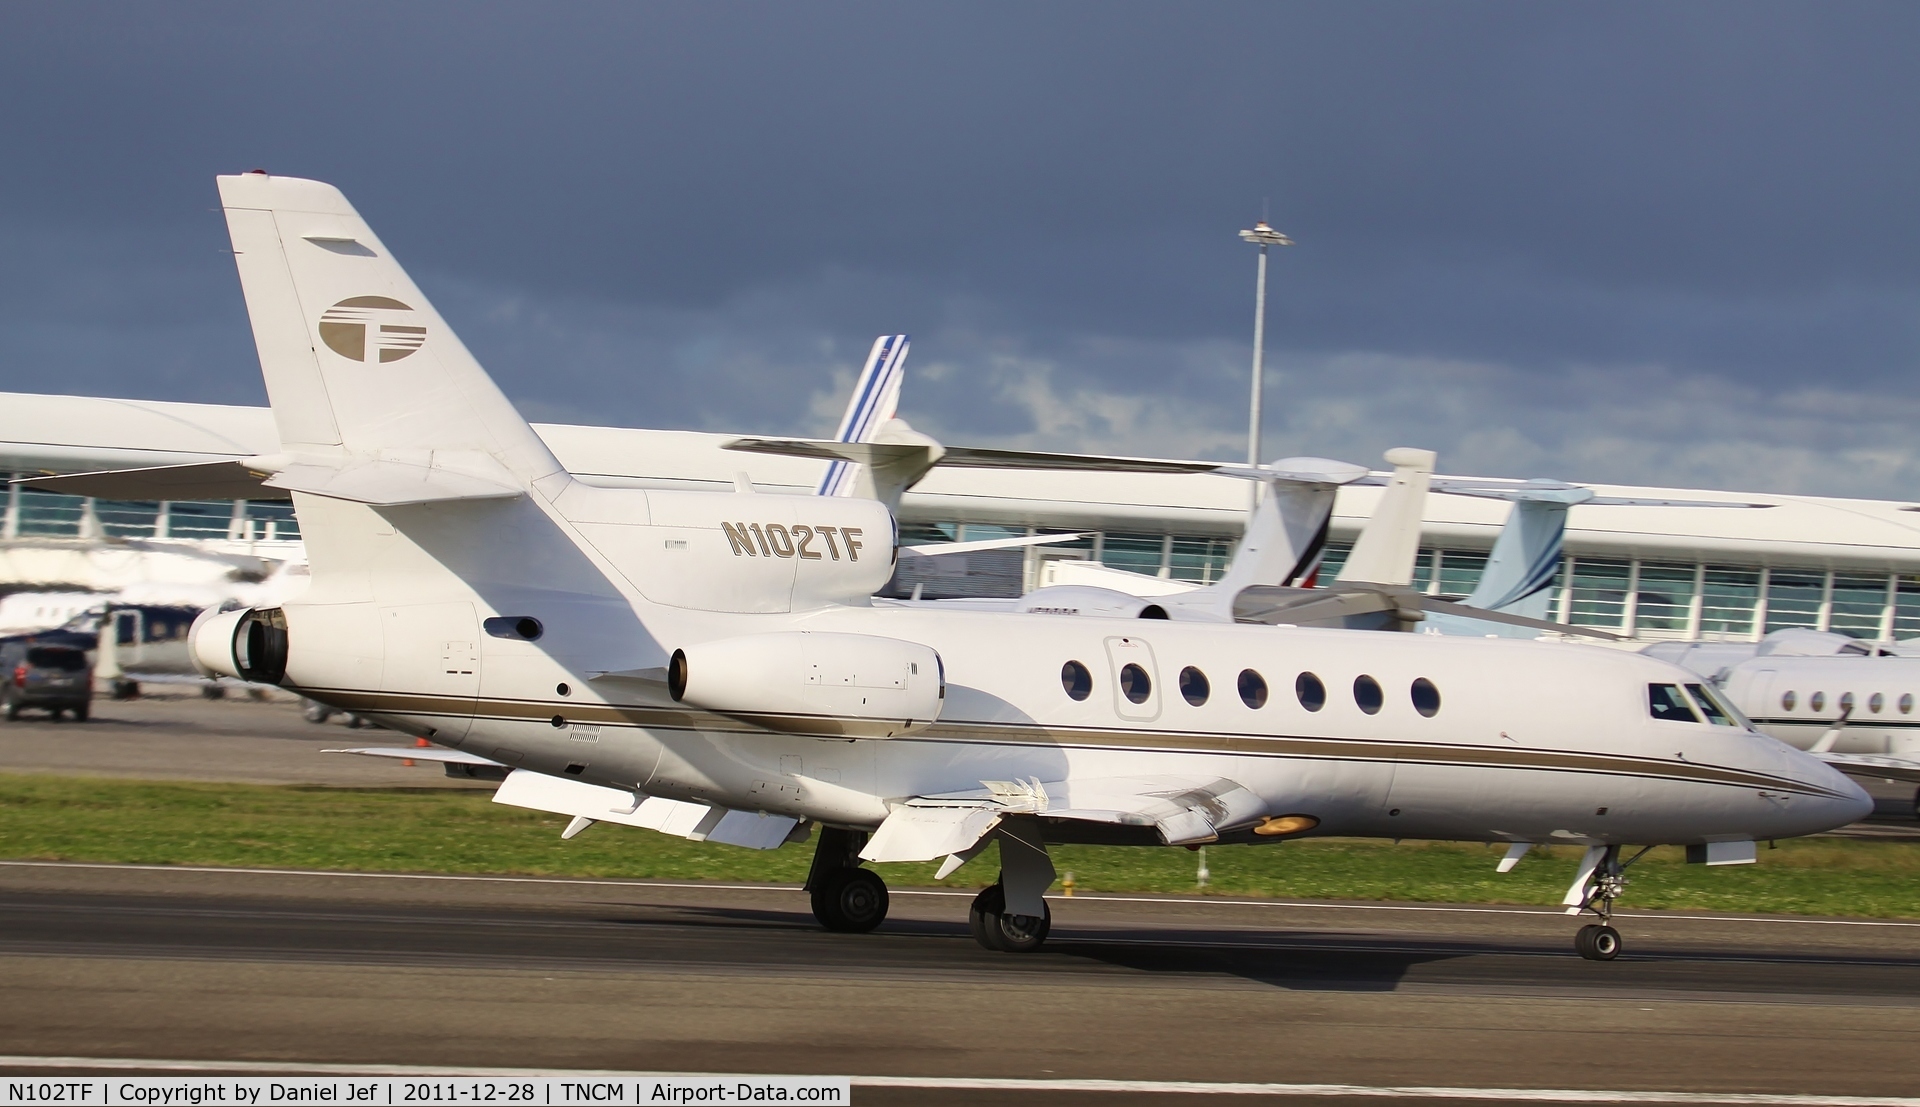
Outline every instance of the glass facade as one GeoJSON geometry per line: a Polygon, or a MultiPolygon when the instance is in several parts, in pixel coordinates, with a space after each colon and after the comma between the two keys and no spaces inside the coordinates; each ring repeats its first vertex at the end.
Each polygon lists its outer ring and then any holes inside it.
{"type": "Polygon", "coordinates": [[[216,540],[252,542],[299,541],[301,536],[291,503],[280,501],[216,501],[200,502],[110,501],[10,486],[0,496],[0,537],[71,537],[100,536],[105,538],[216,540]]]}

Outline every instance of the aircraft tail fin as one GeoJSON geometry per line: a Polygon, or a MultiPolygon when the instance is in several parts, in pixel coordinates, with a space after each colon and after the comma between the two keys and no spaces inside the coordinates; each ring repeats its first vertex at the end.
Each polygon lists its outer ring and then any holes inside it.
{"type": "Polygon", "coordinates": [[[1267,489],[1249,518],[1246,530],[1227,570],[1214,587],[1229,598],[1245,587],[1256,585],[1298,586],[1318,562],[1326,544],[1338,487],[1366,476],[1364,467],[1321,458],[1300,457],[1283,459],[1257,469],[1231,466],[1217,470],[1224,475],[1263,480],[1267,489]]]}
{"type": "Polygon", "coordinates": [[[557,461],[338,189],[323,182],[255,173],[217,178],[243,290],[282,448],[294,457],[327,465],[377,459],[436,470],[444,460],[454,468],[500,472],[523,484],[561,470],[557,461]]]}
{"type": "MultiPolygon", "coordinates": [[[[876,339],[833,440],[844,443],[877,442],[882,427],[895,417],[903,380],[904,363],[910,344],[908,335],[883,335],[876,339]]],[[[835,459],[829,465],[816,492],[823,496],[856,496],[857,470],[853,463],[835,459]]]]}
{"type": "Polygon", "coordinates": [[[1485,570],[1472,594],[1462,601],[1467,606],[1542,619],[1546,618],[1552,583],[1560,567],[1563,539],[1569,509],[1575,498],[1544,493],[1516,499],[1508,520],[1499,534],[1485,570]]]}
{"type": "Polygon", "coordinates": [[[1437,458],[1433,451],[1402,447],[1386,451],[1385,460],[1395,468],[1386,489],[1337,578],[1340,582],[1358,582],[1405,586],[1411,583],[1421,535],[1425,502],[1437,458]]]}

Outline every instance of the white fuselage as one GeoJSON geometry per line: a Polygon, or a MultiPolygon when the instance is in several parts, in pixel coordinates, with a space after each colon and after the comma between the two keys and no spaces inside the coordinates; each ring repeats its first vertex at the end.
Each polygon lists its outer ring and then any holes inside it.
{"type": "MultiPolygon", "coordinates": [[[[707,525],[686,494],[675,494],[673,527],[635,507],[616,543],[566,518],[564,494],[381,510],[300,496],[314,570],[313,591],[284,607],[292,650],[286,681],[304,694],[512,766],[662,796],[871,829],[902,799],[980,787],[982,781],[1147,777],[1228,778],[1260,796],[1269,815],[1312,815],[1321,834],[1582,843],[1693,842],[1783,837],[1823,830],[1861,816],[1868,802],[1856,786],[1825,766],[1744,728],[1658,720],[1648,714],[1648,684],[1688,682],[1685,671],[1645,657],[1577,646],[1331,630],[819,604],[804,610],[718,611],[653,601],[662,588],[725,605],[725,581],[748,563],[727,547],[715,521],[734,512],[827,510],[803,497],[705,495],[707,525]],[[944,663],[945,701],[935,724],[900,737],[851,739],[771,732],[751,722],[673,702],[658,674],[673,651],[724,638],[797,630],[861,634],[930,646],[944,663]],[[483,632],[483,620],[528,616],[541,622],[538,640],[483,632]],[[1300,673],[1313,673],[1325,689],[1325,707],[1310,712],[1295,693],[1300,673]],[[1120,669],[1140,665],[1150,686],[1138,702],[1120,692],[1120,669]],[[1441,705],[1430,717],[1416,710],[1410,688],[1420,678],[1436,687],[1441,705]],[[1062,682],[1068,661],[1088,669],[1091,694],[1075,700],[1062,682]],[[1377,714],[1360,709],[1354,685],[1370,676],[1384,692],[1377,714]],[[1197,704],[1181,693],[1184,668],[1204,673],[1210,692],[1197,704]],[[1238,689],[1247,670],[1265,682],[1265,705],[1250,707],[1238,689]],[[654,575],[664,563],[677,573],[671,585],[654,575]]],[[[793,558],[794,574],[847,569],[793,558]]],[[[595,517],[617,515],[600,495],[595,517]]]]}

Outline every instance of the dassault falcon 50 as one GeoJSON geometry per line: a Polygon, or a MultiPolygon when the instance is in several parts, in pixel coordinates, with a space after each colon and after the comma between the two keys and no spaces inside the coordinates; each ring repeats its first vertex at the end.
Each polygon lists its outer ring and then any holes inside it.
{"type": "Polygon", "coordinates": [[[444,758],[508,769],[497,799],[575,816],[567,833],[610,821],[761,848],[814,839],[809,889],[818,919],[834,930],[869,931],[886,915],[887,889],[865,862],[943,859],[948,873],[997,842],[1001,877],[974,900],[969,919],[981,945],[1008,952],[1036,949],[1049,933],[1050,844],[1084,842],[1148,846],[1278,842],[1310,834],[1507,842],[1511,859],[1536,842],[1586,845],[1569,906],[1598,915],[1575,939],[1584,956],[1608,960],[1621,948],[1607,914],[1623,883],[1622,847],[1676,843],[1707,864],[1751,861],[1754,840],[1809,834],[1857,820],[1871,807],[1861,790],[1830,767],[1732,721],[1688,672],[1651,658],[1583,646],[1275,626],[873,606],[868,599],[890,575],[897,527],[883,502],[859,497],[696,492],[596,486],[566,473],[342,194],[327,183],[256,173],[219,178],[219,188],[281,445],[280,453],[165,472],[121,472],[121,482],[252,479],[292,493],[311,559],[312,588],[279,606],[204,614],[191,643],[208,670],[278,685],[441,745],[444,758]]]}

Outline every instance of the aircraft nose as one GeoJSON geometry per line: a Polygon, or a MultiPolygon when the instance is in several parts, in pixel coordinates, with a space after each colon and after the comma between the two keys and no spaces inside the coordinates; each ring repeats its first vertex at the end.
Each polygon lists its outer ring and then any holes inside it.
{"type": "Polygon", "coordinates": [[[1795,775],[1804,783],[1829,793],[1800,808],[1810,822],[1818,822],[1818,827],[1795,831],[1799,834],[1818,833],[1854,823],[1871,815],[1875,807],[1874,800],[1857,782],[1814,756],[1792,749],[1791,754],[1797,771],[1795,775]]]}

